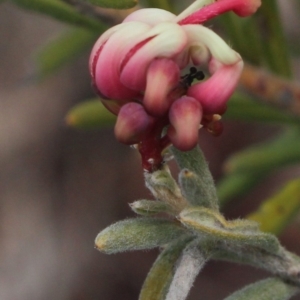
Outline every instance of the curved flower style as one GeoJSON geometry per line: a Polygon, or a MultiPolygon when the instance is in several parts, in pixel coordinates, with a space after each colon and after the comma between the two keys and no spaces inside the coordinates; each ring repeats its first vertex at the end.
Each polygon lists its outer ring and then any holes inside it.
{"type": "Polygon", "coordinates": [[[212,133],[217,135],[221,133],[222,127],[219,121],[226,108],[226,103],[236,87],[243,65],[240,55],[230,48],[216,33],[200,24],[217,15],[231,10],[241,16],[247,16],[255,12],[260,5],[260,0],[197,0],[178,16],[166,11],[158,9],[141,9],[131,14],[120,24],[111,28],[100,37],[93,48],[90,59],[90,68],[93,84],[107,109],[118,116],[115,128],[115,135],[120,142],[127,144],[136,144],[142,156],[144,169],[151,171],[159,167],[162,162],[161,151],[171,143],[179,149],[184,151],[192,149],[198,142],[198,127],[204,127],[212,133]],[[203,79],[203,73],[196,68],[208,68],[210,76],[206,81],[192,82],[203,79]],[[190,71],[185,71],[188,66],[190,71]]]}

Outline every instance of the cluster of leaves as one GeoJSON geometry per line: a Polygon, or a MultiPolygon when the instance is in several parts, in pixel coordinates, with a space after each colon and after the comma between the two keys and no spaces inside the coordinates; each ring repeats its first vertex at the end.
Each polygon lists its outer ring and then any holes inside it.
{"type": "MultiPolygon", "coordinates": [[[[146,183],[156,200],[140,200],[131,204],[132,209],[141,217],[119,222],[107,228],[98,235],[96,242],[98,249],[107,253],[158,247],[163,249],[150,271],[142,289],[140,300],[149,299],[185,299],[194,279],[206,261],[210,259],[224,259],[246,263],[266,269],[280,277],[264,280],[249,286],[229,296],[226,300],[251,299],[275,300],[288,299],[299,291],[299,258],[286,251],[272,234],[279,234],[300,210],[300,179],[294,179],[273,196],[263,202],[260,208],[248,216],[248,220],[227,221],[220,213],[219,207],[234,198],[245,194],[275,170],[300,162],[300,128],[300,114],[295,103],[300,92],[300,88],[290,81],[292,76],[290,54],[284,35],[276,0],[264,0],[261,9],[253,18],[241,19],[229,13],[219,18],[218,23],[225,31],[234,47],[252,67],[246,65],[241,81],[242,91],[235,94],[230,101],[226,118],[239,120],[278,124],[283,130],[269,141],[249,148],[232,156],[225,164],[225,176],[219,183],[216,190],[202,154],[198,148],[188,153],[181,153],[173,148],[173,153],[180,167],[179,186],[166,169],[145,176],[146,183]],[[270,73],[261,73],[260,65],[267,68],[270,73]],[[164,214],[167,218],[156,218],[156,214],[164,214]],[[260,229],[255,225],[254,221],[260,222],[260,229]]],[[[2,0],[26,9],[49,16],[70,25],[69,29],[49,44],[40,49],[36,56],[39,76],[43,78],[52,74],[90,48],[99,35],[111,26],[120,21],[114,14],[102,8],[126,9],[134,7],[138,2],[134,0],[2,0]]],[[[114,124],[114,116],[108,113],[98,99],[91,99],[75,107],[69,112],[66,118],[68,124],[75,127],[87,129],[95,129],[114,124]]],[[[144,2],[150,7],[158,7],[176,12],[172,0],[149,0],[144,2]]]]}

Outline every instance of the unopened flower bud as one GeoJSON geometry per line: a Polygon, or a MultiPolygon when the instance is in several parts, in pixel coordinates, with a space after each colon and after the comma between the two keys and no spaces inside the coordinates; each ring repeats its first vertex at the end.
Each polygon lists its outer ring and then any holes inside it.
{"type": "Polygon", "coordinates": [[[198,131],[202,116],[202,110],[201,106],[195,98],[184,96],[173,103],[169,112],[170,126],[167,133],[171,141],[175,147],[183,151],[189,150],[196,146],[198,139],[198,131]]]}

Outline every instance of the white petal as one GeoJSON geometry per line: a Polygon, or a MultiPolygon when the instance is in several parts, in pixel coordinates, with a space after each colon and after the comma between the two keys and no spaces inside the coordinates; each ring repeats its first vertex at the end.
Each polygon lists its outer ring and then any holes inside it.
{"type": "Polygon", "coordinates": [[[240,60],[239,54],[229,47],[225,41],[218,35],[211,30],[201,25],[183,25],[182,28],[186,33],[188,37],[188,43],[192,46],[197,46],[201,47],[205,46],[210,52],[212,57],[213,57],[224,64],[227,65],[233,64],[240,60]]]}
{"type": "Polygon", "coordinates": [[[112,27],[103,33],[96,42],[92,49],[90,56],[89,64],[90,68],[91,69],[94,57],[102,45],[116,32],[123,27],[124,27],[124,24],[119,24],[117,25],[112,27]]]}
{"type": "Polygon", "coordinates": [[[155,58],[172,58],[179,54],[185,47],[187,43],[187,38],[185,33],[178,24],[165,22],[167,23],[161,23],[151,29],[144,37],[144,39],[154,37],[134,53],[130,58],[121,72],[121,81],[127,86],[133,89],[140,90],[144,90],[146,85],[146,75],[147,69],[151,61],[155,58]]]}
{"type": "Polygon", "coordinates": [[[123,22],[136,21],[146,23],[151,26],[153,26],[160,23],[169,21],[171,22],[175,19],[176,15],[164,10],[155,8],[149,8],[145,9],[141,9],[134,12],[125,18],[123,22]]]}
{"type": "Polygon", "coordinates": [[[135,94],[121,83],[119,78],[120,64],[124,55],[131,49],[135,42],[141,40],[150,27],[149,25],[138,22],[123,23],[119,30],[112,34],[104,46],[99,56],[95,66],[95,84],[102,94],[111,99],[118,100],[131,98],[135,94]]]}

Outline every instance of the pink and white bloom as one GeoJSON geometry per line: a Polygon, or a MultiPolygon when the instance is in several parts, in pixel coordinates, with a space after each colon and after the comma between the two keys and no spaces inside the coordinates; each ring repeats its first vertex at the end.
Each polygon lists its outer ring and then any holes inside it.
{"type": "Polygon", "coordinates": [[[102,98],[103,103],[110,111],[118,116],[115,128],[115,133],[118,140],[127,144],[136,144],[142,156],[144,168],[148,170],[152,170],[158,167],[162,161],[161,151],[171,143],[179,149],[184,151],[192,149],[198,142],[198,127],[204,127],[215,134],[220,133],[219,115],[223,114],[226,109],[226,103],[236,87],[244,64],[239,54],[231,49],[216,33],[200,24],[226,11],[232,11],[241,16],[247,16],[255,12],[260,5],[260,0],[197,0],[178,16],[160,9],[141,9],[129,15],[122,23],[107,30],[97,41],[92,51],[90,59],[90,70],[94,86],[102,98]],[[201,79],[199,68],[208,68],[209,76],[208,80],[192,83],[196,79],[201,79]],[[163,135],[163,128],[167,128],[165,135],[163,135]],[[190,72],[185,69],[190,67],[190,72]]]}

